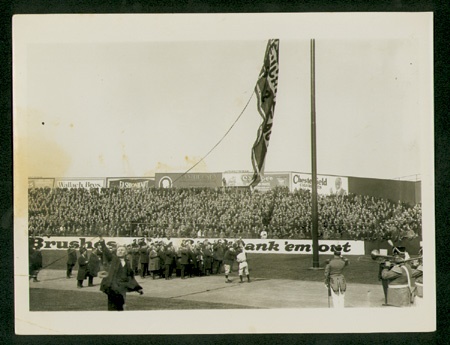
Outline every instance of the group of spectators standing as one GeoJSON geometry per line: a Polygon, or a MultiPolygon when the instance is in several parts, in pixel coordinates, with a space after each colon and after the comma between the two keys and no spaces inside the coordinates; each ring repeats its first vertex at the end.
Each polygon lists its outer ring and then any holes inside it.
{"type": "MultiPolygon", "coordinates": [[[[192,239],[184,239],[177,249],[170,240],[154,240],[142,238],[138,241],[134,239],[132,244],[126,245],[126,258],[129,263],[134,275],[138,275],[143,279],[147,278],[168,280],[178,276],[183,279],[226,273],[226,279],[237,261],[237,255],[244,251],[244,242],[239,239],[232,241],[218,239],[211,242],[204,240],[196,242],[192,239]]],[[[85,247],[80,248],[77,256],[77,250],[71,245],[67,251],[67,279],[71,278],[72,270],[76,263],[78,263],[77,286],[82,289],[84,280],[88,278],[88,286],[93,286],[93,279],[99,272],[108,271],[108,259],[105,254],[101,241],[95,243],[92,251],[89,256],[85,247]]],[[[115,254],[118,248],[113,245],[106,247],[111,253],[115,254]]]]}
{"type": "Polygon", "coordinates": [[[239,240],[231,241],[219,239],[209,243],[209,240],[202,240],[184,239],[176,249],[171,241],[155,241],[142,239],[138,241],[134,240],[132,244],[127,246],[128,252],[128,257],[136,274],[139,274],[143,278],[148,276],[154,279],[164,278],[169,281],[174,276],[179,276],[184,279],[223,273],[225,264],[232,265],[236,258],[230,258],[230,252],[236,252],[238,248],[243,248],[243,242],[239,240]]]}
{"type": "MultiPolygon", "coordinates": [[[[117,237],[121,236],[163,238],[161,237],[188,238],[259,238],[262,230],[271,239],[311,239],[311,193],[307,190],[298,190],[291,192],[286,188],[277,188],[264,193],[245,189],[221,188],[203,188],[163,189],[157,188],[127,189],[112,188],[90,189],[63,189],[38,188],[29,190],[29,231],[31,236],[100,236],[117,237]]],[[[323,239],[376,240],[413,238],[421,235],[421,205],[417,204],[412,206],[401,202],[396,203],[385,199],[351,194],[342,196],[334,195],[320,195],[318,201],[319,227],[319,237],[323,239]]]]}

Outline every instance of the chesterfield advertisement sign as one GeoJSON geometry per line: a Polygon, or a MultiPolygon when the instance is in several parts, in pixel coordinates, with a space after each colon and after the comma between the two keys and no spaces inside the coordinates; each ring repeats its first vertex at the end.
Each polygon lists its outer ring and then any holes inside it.
{"type": "MultiPolygon", "coordinates": [[[[330,195],[335,194],[340,195],[344,195],[348,194],[348,178],[346,177],[323,175],[317,175],[317,193],[321,195],[330,195]]],[[[291,173],[291,181],[292,191],[300,189],[305,189],[312,190],[312,181],[311,174],[299,173],[291,173]]]]}
{"type": "MultiPolygon", "coordinates": [[[[245,250],[249,253],[284,254],[312,254],[312,241],[310,240],[251,239],[244,239],[245,246],[245,250]]],[[[49,237],[40,237],[30,238],[30,245],[43,250],[67,250],[71,244],[76,248],[84,246],[88,249],[92,249],[94,245],[99,239],[98,237],[49,237]]],[[[319,254],[325,254],[329,255],[333,254],[334,248],[339,244],[342,248],[342,255],[364,255],[364,241],[345,241],[323,240],[319,242],[319,254]]],[[[106,245],[121,244],[131,244],[134,239],[140,239],[129,237],[124,238],[110,237],[104,237],[106,245]]],[[[172,242],[175,248],[179,247],[183,239],[179,238],[167,239],[156,238],[154,239],[147,239],[147,243],[161,241],[165,243],[172,242]]],[[[204,242],[206,238],[196,238],[193,243],[204,242]]],[[[219,239],[208,239],[209,243],[213,243],[219,239]]],[[[232,238],[227,241],[234,242],[232,238]]]]}

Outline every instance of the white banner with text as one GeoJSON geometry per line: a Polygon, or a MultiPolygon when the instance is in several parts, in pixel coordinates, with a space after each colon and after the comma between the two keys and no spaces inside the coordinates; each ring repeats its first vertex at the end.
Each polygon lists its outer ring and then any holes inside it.
{"type": "MultiPolygon", "coordinates": [[[[313,254],[312,244],[312,240],[266,239],[243,239],[245,246],[245,250],[249,253],[284,254],[313,254]]],[[[76,248],[84,246],[88,249],[92,249],[95,243],[99,241],[99,237],[68,237],[46,236],[44,237],[38,237],[30,238],[30,245],[43,250],[67,250],[71,244],[76,248]]],[[[342,248],[342,255],[364,255],[364,241],[355,241],[321,240],[319,243],[319,254],[332,254],[339,244],[342,248]]],[[[103,237],[107,245],[121,244],[124,245],[132,244],[133,240],[140,241],[140,238],[126,237],[103,237]]],[[[175,248],[178,248],[184,239],[182,238],[148,238],[144,240],[148,243],[162,242],[167,244],[171,241],[175,248]]],[[[193,240],[194,244],[205,242],[216,243],[219,239],[194,238],[193,240]]],[[[222,241],[234,242],[234,239],[222,239],[222,241]]]]}

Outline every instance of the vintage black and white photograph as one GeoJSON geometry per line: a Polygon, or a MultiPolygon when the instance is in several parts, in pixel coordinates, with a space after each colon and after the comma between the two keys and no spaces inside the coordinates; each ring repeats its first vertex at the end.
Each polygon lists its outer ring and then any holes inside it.
{"type": "Polygon", "coordinates": [[[436,330],[435,307],[433,125],[433,66],[432,13],[290,14],[66,15],[21,15],[13,17],[15,288],[16,332],[20,334],[191,334],[254,333],[420,332],[436,330]],[[132,319],[148,319],[144,328],[132,319]]]}

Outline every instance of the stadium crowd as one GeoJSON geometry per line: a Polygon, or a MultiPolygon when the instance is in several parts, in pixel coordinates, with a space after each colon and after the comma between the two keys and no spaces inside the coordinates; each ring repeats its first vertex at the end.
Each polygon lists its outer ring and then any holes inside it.
{"type": "MultiPolygon", "coordinates": [[[[298,190],[291,192],[286,188],[277,188],[268,192],[252,192],[248,189],[224,188],[212,189],[208,188],[170,189],[149,188],[135,189],[103,188],[99,189],[69,189],[31,188],[28,195],[29,209],[29,236],[39,235],[54,236],[122,236],[155,238],[170,237],[197,238],[259,238],[262,230],[267,231],[267,238],[278,239],[296,239],[311,238],[311,193],[307,190],[298,190]]],[[[319,196],[318,202],[319,212],[319,238],[326,239],[382,240],[386,239],[399,240],[403,238],[414,238],[421,235],[421,204],[411,205],[379,198],[351,194],[342,196],[331,195],[319,196]]]]}

